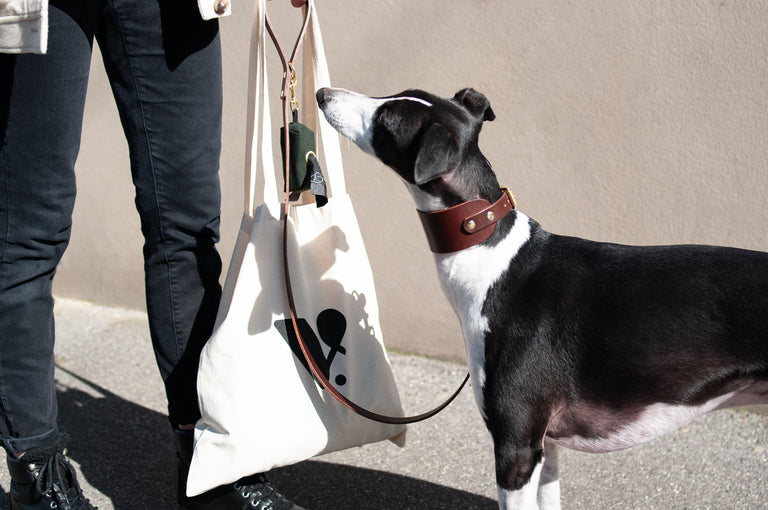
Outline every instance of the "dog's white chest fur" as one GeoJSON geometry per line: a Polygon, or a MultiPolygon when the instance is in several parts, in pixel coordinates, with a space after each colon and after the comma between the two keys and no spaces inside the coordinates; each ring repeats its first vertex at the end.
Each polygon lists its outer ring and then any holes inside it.
{"type": "Polygon", "coordinates": [[[489,289],[507,270],[512,260],[530,237],[530,219],[522,213],[516,210],[516,222],[504,240],[492,247],[479,245],[458,252],[446,254],[435,254],[437,270],[442,289],[448,300],[452,305],[460,321],[465,342],[471,379],[477,404],[482,414],[486,417],[484,406],[482,389],[485,382],[485,348],[484,339],[489,326],[488,318],[483,315],[482,310],[489,289]]]}

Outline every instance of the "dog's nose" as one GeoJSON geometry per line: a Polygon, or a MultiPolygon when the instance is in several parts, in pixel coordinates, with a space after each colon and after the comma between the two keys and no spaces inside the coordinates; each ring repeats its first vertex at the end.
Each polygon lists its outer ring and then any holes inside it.
{"type": "Polygon", "coordinates": [[[322,107],[325,102],[326,96],[326,94],[328,90],[327,88],[320,88],[316,93],[316,100],[318,104],[318,106],[322,107]]]}

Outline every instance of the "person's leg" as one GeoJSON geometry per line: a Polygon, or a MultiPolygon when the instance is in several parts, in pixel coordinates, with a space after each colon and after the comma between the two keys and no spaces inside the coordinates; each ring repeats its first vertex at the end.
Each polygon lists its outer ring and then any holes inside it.
{"type": "Polygon", "coordinates": [[[51,286],[56,267],[68,243],[75,196],[74,166],[79,148],[82,119],[91,53],[89,35],[83,32],[78,21],[59,8],[60,4],[54,1],[51,5],[49,47],[48,54],[0,55],[0,191],[0,333],[0,439],[7,452],[15,453],[51,444],[58,435],[56,423],[56,400],[53,382],[54,362],[53,355],[54,333],[51,286]]]}
{"type": "Polygon", "coordinates": [[[54,382],[54,334],[52,280],[58,263],[69,241],[75,194],[74,166],[79,148],[82,119],[91,53],[92,34],[88,29],[93,16],[74,3],[53,0],[50,7],[48,53],[44,55],[23,54],[15,55],[0,54],[0,443],[8,453],[7,463],[11,474],[11,504],[13,509],[49,508],[54,504],[79,502],[90,508],[83,499],[71,466],[63,456],[57,423],[57,409],[54,382]],[[34,481],[41,477],[51,481],[58,489],[47,494],[34,481]]]}
{"type": "Polygon", "coordinates": [[[155,2],[107,0],[96,35],[117,102],[130,150],[132,172],[145,244],[144,249],[148,314],[154,349],[167,394],[170,422],[174,428],[179,462],[179,503],[186,508],[223,510],[263,505],[272,500],[274,508],[299,509],[282,497],[259,475],[194,498],[186,498],[184,490],[192,452],[192,432],[178,429],[191,427],[200,416],[197,402],[196,381],[199,355],[212,330],[221,293],[219,282],[221,263],[215,247],[219,235],[220,191],[218,176],[221,135],[222,96],[221,55],[217,21],[201,21],[195,1],[162,0],[155,2]]]}
{"type": "Polygon", "coordinates": [[[199,417],[196,389],[196,377],[199,354],[212,329],[221,292],[219,282],[221,262],[214,244],[219,240],[220,192],[218,172],[219,166],[222,105],[221,61],[217,22],[202,22],[195,1],[164,0],[149,2],[139,0],[106,1],[100,14],[96,36],[115,97],[129,147],[132,176],[136,191],[135,200],[145,241],[144,250],[147,307],[152,341],[168,400],[169,418],[173,426],[194,424],[199,417]]]}

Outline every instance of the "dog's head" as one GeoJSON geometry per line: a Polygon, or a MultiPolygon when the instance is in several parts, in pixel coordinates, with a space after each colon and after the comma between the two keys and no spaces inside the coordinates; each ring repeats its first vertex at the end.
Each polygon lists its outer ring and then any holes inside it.
{"type": "Polygon", "coordinates": [[[389,97],[373,98],[342,89],[323,88],[317,92],[317,101],[329,123],[343,135],[391,168],[409,185],[420,209],[435,210],[476,198],[488,198],[498,193],[498,184],[488,163],[479,150],[477,142],[482,123],[495,118],[487,97],[470,88],[461,90],[450,100],[417,90],[409,90],[389,97]]]}

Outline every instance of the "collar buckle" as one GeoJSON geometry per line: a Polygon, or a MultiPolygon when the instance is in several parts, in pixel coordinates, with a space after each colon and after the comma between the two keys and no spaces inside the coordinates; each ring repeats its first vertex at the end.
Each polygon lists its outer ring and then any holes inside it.
{"type": "Polygon", "coordinates": [[[501,190],[505,193],[506,193],[508,197],[512,207],[512,209],[517,209],[517,205],[515,196],[508,187],[504,186],[501,186],[501,190]]]}

